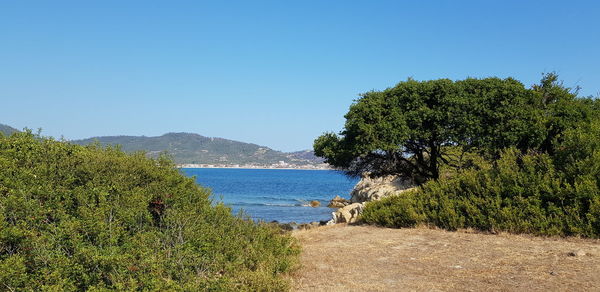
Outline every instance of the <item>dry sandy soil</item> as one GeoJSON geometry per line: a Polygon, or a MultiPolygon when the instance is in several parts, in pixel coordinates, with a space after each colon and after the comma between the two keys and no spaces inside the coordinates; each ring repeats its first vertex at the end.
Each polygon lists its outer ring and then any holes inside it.
{"type": "Polygon", "coordinates": [[[465,231],[451,232],[426,228],[404,229],[393,229],[364,226],[336,225],[292,232],[298,238],[303,248],[301,259],[302,266],[292,278],[294,291],[582,291],[600,291],[600,241],[571,238],[547,238],[506,234],[484,234],[465,231]]]}

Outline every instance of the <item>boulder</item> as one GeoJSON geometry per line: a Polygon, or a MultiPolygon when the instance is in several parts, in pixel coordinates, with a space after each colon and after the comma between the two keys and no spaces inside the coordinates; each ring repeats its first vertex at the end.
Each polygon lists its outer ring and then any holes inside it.
{"type": "Polygon", "coordinates": [[[403,177],[390,175],[381,177],[371,178],[369,174],[365,174],[352,190],[350,202],[338,196],[332,199],[328,207],[339,208],[337,211],[332,213],[333,217],[327,224],[328,225],[339,223],[355,223],[362,212],[366,202],[378,200],[387,196],[394,195],[409,190],[414,189],[415,185],[412,180],[403,177]]]}
{"type": "Polygon", "coordinates": [[[364,208],[364,203],[354,203],[339,209],[335,212],[332,213],[333,217],[331,224],[340,223],[355,223],[362,212],[364,208]]]}
{"type": "Polygon", "coordinates": [[[350,204],[351,203],[347,200],[343,198],[338,195],[331,200],[327,207],[332,208],[342,208],[350,204]]]}
{"type": "Polygon", "coordinates": [[[315,200],[311,201],[309,202],[311,203],[309,203],[311,207],[315,208],[320,206],[320,202],[315,200]]]}
{"type": "Polygon", "coordinates": [[[359,203],[377,200],[390,195],[395,194],[411,189],[415,186],[411,179],[408,179],[403,177],[391,175],[380,177],[372,178],[367,174],[365,174],[352,190],[350,202],[353,203],[359,203]]]}
{"type": "Polygon", "coordinates": [[[279,226],[282,230],[286,231],[290,231],[294,230],[294,225],[290,223],[280,223],[279,226]]]}
{"type": "Polygon", "coordinates": [[[285,223],[281,223],[276,220],[274,220],[266,224],[277,227],[284,231],[290,231],[294,230],[297,226],[298,225],[294,222],[285,223]]]}

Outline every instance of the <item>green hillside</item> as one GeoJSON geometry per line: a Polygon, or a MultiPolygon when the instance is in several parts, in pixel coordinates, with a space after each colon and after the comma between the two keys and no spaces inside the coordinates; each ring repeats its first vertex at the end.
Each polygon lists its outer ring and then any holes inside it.
{"type": "Polygon", "coordinates": [[[128,152],[147,151],[149,156],[156,157],[162,152],[166,151],[172,156],[176,163],[195,164],[224,164],[228,165],[239,164],[267,165],[276,164],[282,161],[288,164],[303,165],[318,164],[318,159],[316,160],[304,151],[292,153],[286,153],[263,146],[220,138],[212,138],[190,133],[169,133],[155,137],[137,136],[106,136],[72,141],[72,143],[84,145],[97,141],[102,145],[120,145],[122,150],[128,152]]]}
{"type": "Polygon", "coordinates": [[[18,130],[9,126],[4,124],[0,124],[0,133],[1,133],[7,136],[13,133],[18,132],[19,132],[18,130]]]}

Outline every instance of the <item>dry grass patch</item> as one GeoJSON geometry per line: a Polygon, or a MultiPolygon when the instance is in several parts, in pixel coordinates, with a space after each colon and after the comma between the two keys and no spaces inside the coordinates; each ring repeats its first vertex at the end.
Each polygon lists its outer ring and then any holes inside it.
{"type": "Polygon", "coordinates": [[[296,291],[496,291],[600,291],[600,240],[569,238],[548,238],[508,234],[484,234],[467,231],[452,232],[428,228],[394,229],[365,226],[337,225],[293,232],[303,247],[301,258],[302,267],[294,274],[293,285],[296,291]]]}

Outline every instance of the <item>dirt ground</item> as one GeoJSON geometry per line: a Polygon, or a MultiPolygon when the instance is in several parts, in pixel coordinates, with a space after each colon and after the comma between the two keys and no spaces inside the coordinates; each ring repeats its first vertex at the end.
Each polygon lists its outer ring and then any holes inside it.
{"type": "Polygon", "coordinates": [[[302,266],[292,278],[294,291],[528,291],[600,291],[600,241],[571,238],[550,238],[505,234],[484,234],[466,231],[451,232],[426,228],[404,229],[393,229],[364,226],[336,225],[292,232],[299,240],[303,249],[301,257],[302,266]]]}

